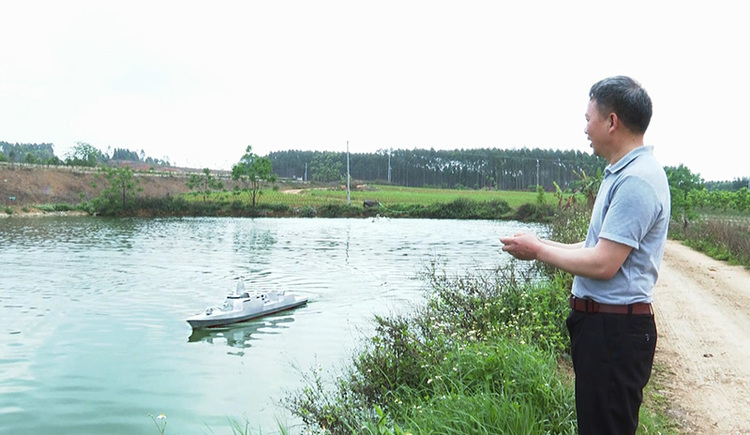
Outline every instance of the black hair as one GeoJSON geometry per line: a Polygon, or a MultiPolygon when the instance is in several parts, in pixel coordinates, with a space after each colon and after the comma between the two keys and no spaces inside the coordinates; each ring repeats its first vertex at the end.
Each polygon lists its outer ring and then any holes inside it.
{"type": "Polygon", "coordinates": [[[589,93],[590,99],[595,101],[598,109],[601,114],[614,112],[625,126],[633,132],[643,134],[648,128],[652,114],[652,102],[645,89],[636,81],[629,77],[623,76],[616,76],[601,80],[592,86],[589,93]]]}

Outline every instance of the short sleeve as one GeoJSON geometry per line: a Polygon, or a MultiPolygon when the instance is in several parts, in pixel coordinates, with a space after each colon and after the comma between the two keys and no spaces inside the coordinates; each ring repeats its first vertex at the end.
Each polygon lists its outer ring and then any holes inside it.
{"type": "Polygon", "coordinates": [[[660,201],[649,183],[637,176],[628,176],[623,178],[613,190],[610,204],[600,232],[599,237],[637,249],[659,214],[660,201]]]}

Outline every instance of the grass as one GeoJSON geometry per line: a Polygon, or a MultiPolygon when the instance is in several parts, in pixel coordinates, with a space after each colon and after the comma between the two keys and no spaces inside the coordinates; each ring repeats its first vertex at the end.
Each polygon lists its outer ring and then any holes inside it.
{"type": "Polygon", "coordinates": [[[468,344],[457,352],[450,353],[439,365],[430,370],[433,376],[428,379],[424,387],[414,389],[402,388],[398,393],[397,405],[390,408],[395,420],[403,421],[399,424],[413,433],[469,434],[484,433],[490,434],[501,433],[527,434],[544,433],[575,433],[573,394],[571,383],[559,376],[556,357],[552,352],[544,351],[516,340],[506,338],[468,344]]]}
{"type": "MultiPolygon", "coordinates": [[[[373,200],[388,208],[397,205],[423,205],[452,202],[458,199],[467,199],[473,201],[485,201],[502,200],[507,202],[510,207],[515,209],[526,203],[536,203],[538,193],[527,191],[454,190],[444,189],[407,187],[384,185],[370,185],[368,190],[354,190],[350,192],[350,200],[352,204],[360,205],[366,200],[373,200]]],[[[294,194],[288,191],[268,189],[262,191],[258,201],[258,206],[269,204],[285,205],[289,207],[319,206],[325,204],[346,204],[347,196],[345,188],[335,187],[322,188],[294,189],[294,194]]],[[[210,198],[214,201],[226,201],[237,200],[249,203],[249,196],[245,193],[224,192],[212,194],[210,198]]],[[[195,201],[201,200],[200,196],[188,193],[185,197],[195,201]]],[[[548,202],[555,201],[553,194],[547,193],[548,202]]]]}
{"type": "Polygon", "coordinates": [[[746,215],[743,220],[734,215],[714,215],[706,217],[696,222],[691,223],[686,226],[677,224],[673,222],[670,228],[670,237],[682,241],[687,245],[716,259],[729,262],[730,264],[741,265],[750,269],[750,219],[746,215]]]}
{"type": "MultiPolygon", "coordinates": [[[[378,201],[383,205],[396,204],[410,205],[421,204],[447,203],[460,199],[466,199],[474,201],[484,201],[503,200],[512,208],[517,208],[524,203],[535,203],[537,192],[514,191],[466,190],[454,190],[430,188],[417,188],[382,185],[370,186],[375,190],[363,191],[352,191],[350,194],[352,202],[361,203],[367,199],[378,201]]],[[[311,190],[305,193],[315,199],[337,201],[346,200],[346,191],[336,190],[311,190]]],[[[553,202],[553,195],[549,193],[549,200],[553,202]]]]}
{"type": "Polygon", "coordinates": [[[72,206],[67,204],[61,204],[46,204],[38,205],[36,208],[44,212],[64,212],[80,210],[80,208],[76,206],[72,206]]]}
{"type": "Polygon", "coordinates": [[[636,434],[644,435],[649,434],[672,435],[676,435],[680,433],[680,427],[679,423],[668,415],[666,410],[670,407],[669,399],[661,393],[666,383],[676,381],[666,376],[667,369],[655,362],[652,372],[651,378],[644,391],[644,399],[639,414],[639,427],[636,434]]]}

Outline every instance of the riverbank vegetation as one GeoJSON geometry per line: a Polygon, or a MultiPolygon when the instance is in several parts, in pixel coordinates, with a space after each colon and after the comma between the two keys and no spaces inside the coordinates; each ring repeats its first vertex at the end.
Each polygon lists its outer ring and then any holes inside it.
{"type": "MultiPolygon", "coordinates": [[[[411,312],[375,318],[375,334],[366,338],[342,370],[334,373],[315,366],[304,372],[305,386],[283,399],[283,405],[302,421],[311,433],[341,434],[502,433],[534,434],[541,433],[576,433],[575,407],[568,338],[565,322],[572,275],[531,263],[513,262],[490,271],[469,271],[452,277],[442,272],[439,264],[431,264],[422,275],[428,285],[423,303],[411,312]]],[[[587,224],[585,207],[573,207],[561,211],[551,226],[552,238],[559,241],[581,240],[587,224]]],[[[672,426],[654,412],[644,407],[641,412],[641,433],[673,433],[672,426]]]]}
{"type": "Polygon", "coordinates": [[[100,216],[179,217],[195,216],[276,217],[377,217],[460,219],[513,219],[525,221],[544,221],[552,216],[557,198],[553,193],[525,191],[457,190],[429,188],[412,188],[389,185],[360,185],[348,192],[338,184],[317,184],[287,183],[281,187],[278,183],[260,190],[257,186],[227,190],[221,182],[208,171],[192,175],[188,181],[189,192],[158,197],[141,196],[141,177],[129,168],[103,168],[96,174],[94,183],[100,190],[100,195],[76,204],[40,204],[32,207],[42,212],[57,211],[81,211],[100,216]]]}

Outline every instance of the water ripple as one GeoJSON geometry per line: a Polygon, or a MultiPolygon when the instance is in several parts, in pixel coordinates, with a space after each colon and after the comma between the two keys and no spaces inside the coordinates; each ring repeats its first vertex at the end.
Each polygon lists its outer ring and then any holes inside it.
{"type": "Polygon", "coordinates": [[[494,266],[501,261],[499,237],[522,229],[522,224],[419,220],[391,220],[384,222],[354,219],[191,219],[15,218],[0,220],[0,262],[3,266],[0,304],[0,433],[148,433],[154,426],[148,415],[167,414],[171,433],[202,433],[207,426],[218,432],[227,427],[228,418],[251,420],[252,426],[275,430],[276,401],[301,382],[296,367],[338,366],[372,325],[372,316],[402,310],[422,300],[424,283],[416,277],[432,262],[438,261],[451,273],[494,266]],[[192,331],[184,319],[222,301],[226,294],[233,291],[238,279],[243,279],[247,288],[286,290],[310,298],[307,305],[289,312],[211,331],[192,331]]]}

